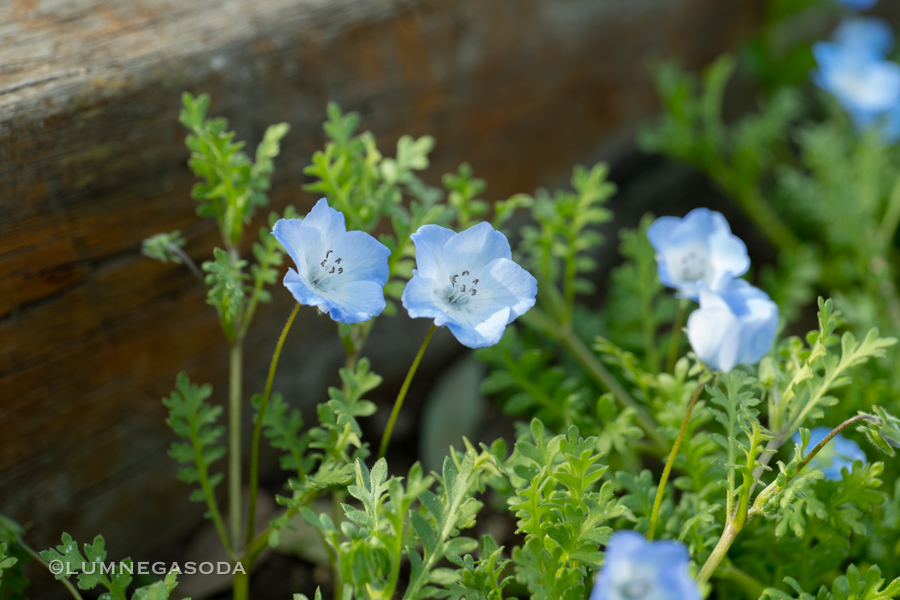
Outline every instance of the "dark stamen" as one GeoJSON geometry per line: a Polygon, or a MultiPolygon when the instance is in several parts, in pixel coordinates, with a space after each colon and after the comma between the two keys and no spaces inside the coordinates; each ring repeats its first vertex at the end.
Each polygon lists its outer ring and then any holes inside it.
{"type": "Polygon", "coordinates": [[[320,264],[323,268],[324,267],[326,262],[327,262],[327,259],[323,260],[320,264]]]}
{"type": "Polygon", "coordinates": [[[465,276],[469,275],[469,271],[466,270],[462,272],[462,275],[465,276]]]}
{"type": "Polygon", "coordinates": [[[464,293],[466,290],[466,286],[463,284],[461,288],[461,292],[464,293]]]}
{"type": "Polygon", "coordinates": [[[335,272],[335,268],[333,265],[332,268],[329,272],[329,274],[331,274],[335,272]]]}
{"type": "Polygon", "coordinates": [[[343,272],[343,268],[338,268],[338,274],[341,274],[343,272]]]}
{"type": "Polygon", "coordinates": [[[341,262],[342,258],[339,257],[335,262],[337,264],[339,264],[341,262]]]}
{"type": "Polygon", "coordinates": [[[330,253],[334,252],[332,251],[334,250],[328,250],[326,253],[326,260],[329,257],[330,253]]]}
{"type": "Polygon", "coordinates": [[[473,288],[471,291],[471,293],[474,297],[476,294],[476,292],[477,290],[473,288]]]}
{"type": "Polygon", "coordinates": [[[473,285],[477,285],[479,281],[479,279],[475,279],[473,282],[473,285]]]}
{"type": "Polygon", "coordinates": [[[452,283],[455,285],[458,277],[458,275],[453,275],[451,278],[452,283]]]}

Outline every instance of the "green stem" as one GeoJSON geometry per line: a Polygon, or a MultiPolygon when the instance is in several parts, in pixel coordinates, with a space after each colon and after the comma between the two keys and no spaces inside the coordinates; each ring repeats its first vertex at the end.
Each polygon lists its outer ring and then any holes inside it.
{"type": "Polygon", "coordinates": [[[578,337],[567,327],[559,326],[538,308],[533,308],[520,318],[525,324],[542,332],[554,339],[571,353],[600,387],[612,393],[622,407],[634,409],[637,423],[657,448],[660,454],[664,455],[668,447],[668,441],[658,432],[659,424],[630,395],[618,381],[597,359],[578,337]]]}
{"type": "Polygon", "coordinates": [[[236,572],[233,577],[233,600],[247,600],[249,597],[249,575],[248,566],[241,560],[245,573],[236,572]]]}
{"type": "Polygon", "coordinates": [[[242,339],[238,338],[232,343],[230,355],[229,417],[229,479],[228,483],[229,499],[229,522],[232,545],[235,550],[239,550],[241,543],[241,510],[242,506],[241,491],[241,432],[242,368],[242,339]]]}
{"type": "Polygon", "coordinates": [[[883,217],[878,231],[879,245],[882,253],[886,254],[890,247],[900,221],[900,179],[899,177],[893,188],[883,217]]]}
{"type": "Polygon", "coordinates": [[[409,387],[421,360],[425,350],[437,326],[433,324],[427,334],[414,360],[404,381],[397,397],[387,425],[383,434],[379,449],[378,458],[383,458],[386,452],[394,426],[407,393],[409,387]]]}
{"type": "MultiPolygon", "coordinates": [[[[43,558],[20,538],[16,538],[15,542],[33,558],[55,576],[58,575],[51,570],[50,571],[49,564],[43,558]]],[[[66,577],[62,579],[58,579],[66,588],[73,597],[77,600],[83,600],[83,599],[79,592],[66,577]]]]}
{"type": "MultiPolygon", "coordinates": [[[[342,505],[344,497],[343,490],[337,489],[332,492],[331,501],[332,499],[332,516],[333,522],[337,531],[341,531],[341,524],[343,516],[343,510],[342,505]]],[[[342,600],[344,587],[341,574],[340,557],[336,551],[334,558],[334,562],[332,567],[334,594],[334,600],[342,600]]]]}
{"type": "MultiPolygon", "coordinates": [[[[268,546],[269,539],[275,528],[270,525],[255,538],[252,543],[248,545],[244,557],[243,562],[252,564],[260,553],[268,546]]],[[[308,495],[297,503],[297,504],[286,511],[285,518],[288,522],[302,508],[310,504],[320,495],[321,491],[317,490],[308,495]]]]}
{"type": "Polygon", "coordinates": [[[190,434],[194,453],[194,461],[198,470],[199,480],[207,505],[210,514],[216,530],[225,549],[229,556],[233,556],[234,552],[225,528],[208,475],[208,466],[202,452],[202,446],[199,440],[199,429],[194,425],[192,425],[190,434]]]}
{"type": "Polygon", "coordinates": [[[689,300],[686,298],[682,298],[679,303],[679,307],[673,324],[671,337],[668,352],[666,366],[666,373],[673,374],[675,365],[678,358],[678,354],[681,331],[683,326],[684,318],[689,300]]]}
{"type": "Polygon", "coordinates": [[[749,518],[760,512],[765,499],[787,486],[816,455],[824,448],[827,443],[844,429],[849,426],[862,420],[873,420],[874,416],[867,414],[860,414],[848,419],[836,427],[812,450],[808,453],[798,465],[793,475],[786,478],[783,486],[779,487],[775,480],[761,492],[756,498],[753,506],[749,513],[749,518]]]}
{"type": "Polygon", "coordinates": [[[264,390],[257,413],[253,433],[251,451],[249,485],[249,504],[247,526],[246,545],[249,546],[255,534],[255,522],[258,487],[258,469],[260,440],[266,409],[270,396],[275,372],[285,338],[298,312],[300,304],[296,303],[285,325],[276,345],[270,364],[269,370],[264,390]]]}
{"type": "Polygon", "coordinates": [[[740,531],[740,527],[736,526],[736,522],[732,522],[727,525],[719,541],[699,573],[697,577],[697,582],[702,585],[707,582],[715,571],[719,564],[724,558],[737,535],[740,531]]]}
{"type": "Polygon", "coordinates": [[[692,411],[701,392],[704,386],[705,381],[700,381],[691,399],[677,437],[667,461],[659,483],[652,511],[647,538],[648,542],[653,540],[662,500],[664,495],[665,487],[679,449],[687,429],[692,411]]]}

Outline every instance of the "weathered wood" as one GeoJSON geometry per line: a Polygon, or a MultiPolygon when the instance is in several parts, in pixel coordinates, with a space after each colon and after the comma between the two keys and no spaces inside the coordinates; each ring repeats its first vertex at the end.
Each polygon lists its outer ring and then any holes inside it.
{"type": "MultiPolygon", "coordinates": [[[[217,240],[214,226],[196,220],[188,193],[193,184],[177,116],[181,91],[212,92],[214,114],[229,117],[240,136],[255,145],[267,124],[285,120],[293,126],[278,160],[272,204],[310,207],[312,198],[300,191],[308,158],[324,141],[319,128],[329,99],[360,113],[387,153],[400,134],[432,134],[438,139],[429,180],[467,160],[489,183],[489,197],[497,198],[566,180],[572,164],[596,156],[611,158],[629,145],[636,123],[657,110],[645,60],[673,56],[696,68],[731,46],[758,21],[761,1],[679,0],[219,0],[102,2],[95,0],[18,0],[0,5],[0,512],[36,524],[30,535],[36,546],[47,547],[64,529],[86,539],[103,532],[114,556],[162,557],[197,524],[200,508],[189,504],[165,450],[171,439],[159,399],[168,393],[179,369],[216,386],[216,398],[224,397],[227,351],[215,317],[191,275],[181,267],[156,263],[139,256],[140,239],[158,232],[180,228],[188,240],[187,252],[197,260],[206,260],[217,240]]],[[[293,401],[318,402],[342,358],[330,321],[302,312],[285,352],[276,384],[293,401]]],[[[257,327],[247,342],[247,396],[260,387],[271,349],[292,300],[276,289],[274,305],[259,311],[257,327]]],[[[401,377],[418,337],[394,321],[379,323],[373,340],[378,370],[390,378],[401,377]]],[[[445,338],[429,355],[432,370],[457,347],[445,338]]]]}

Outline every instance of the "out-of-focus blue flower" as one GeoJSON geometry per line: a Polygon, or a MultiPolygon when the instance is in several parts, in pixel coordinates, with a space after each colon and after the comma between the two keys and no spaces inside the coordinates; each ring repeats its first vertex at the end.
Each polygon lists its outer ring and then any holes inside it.
{"type": "Polygon", "coordinates": [[[666,216],[656,219],[647,230],[649,241],[656,251],[659,277],[663,284],[677,289],[682,296],[697,301],[701,289],[720,289],[732,279],[745,273],[750,265],[745,243],[732,234],[724,215],[706,208],[697,208],[688,213],[684,218],[666,216]]]}
{"type": "Polygon", "coordinates": [[[813,51],[818,67],[812,74],[813,82],[827,92],[834,95],[848,113],[857,130],[864,131],[873,126],[879,126],[883,139],[894,140],[900,132],[900,66],[879,56],[878,46],[861,42],[847,42],[840,43],[819,42],[813,45],[813,51]]]}
{"type": "Polygon", "coordinates": [[[696,355],[712,369],[728,372],[739,364],[755,364],[771,349],[778,323],[778,309],[776,304],[762,291],[743,280],[737,279],[732,281],[720,292],[700,290],[700,308],[694,311],[688,319],[687,330],[688,338],[696,355]]]}
{"type": "Polygon", "coordinates": [[[837,0],[838,3],[844,7],[853,10],[865,11],[871,9],[876,4],[878,0],[837,0]]]}
{"type": "Polygon", "coordinates": [[[844,47],[853,47],[871,53],[873,57],[885,58],[894,46],[894,34],[887,22],[877,17],[851,17],[843,20],[836,29],[832,37],[833,42],[844,47]]]}
{"type": "Polygon", "coordinates": [[[299,303],[317,307],[337,322],[348,324],[366,321],[380,314],[386,306],[383,289],[388,279],[390,250],[367,233],[360,231],[346,231],[344,214],[329,207],[325,198],[319,200],[305,219],[280,219],[275,225],[272,232],[293,260],[298,270],[289,269],[283,280],[285,286],[299,303]]]}
{"type": "Polygon", "coordinates": [[[435,225],[423,225],[411,237],[416,246],[416,268],[402,295],[402,303],[412,318],[426,317],[434,319],[436,326],[446,325],[460,342],[467,347],[476,348],[494,345],[500,340],[507,325],[534,305],[537,288],[536,279],[512,260],[510,246],[506,237],[487,223],[481,223],[460,233],[435,225]]]}
{"type": "MultiPolygon", "coordinates": [[[[842,476],[841,470],[843,466],[851,471],[854,461],[866,462],[866,456],[864,452],[856,442],[837,434],[830,441],[810,462],[810,466],[820,468],[828,480],[840,480],[842,476]]],[[[810,432],[810,441],[804,452],[808,453],[815,447],[833,430],[828,427],[815,427],[810,432]]],[[[795,443],[802,443],[800,435],[798,431],[792,438],[795,443]]]]}
{"type": "Polygon", "coordinates": [[[647,542],[642,535],[631,531],[620,531],[613,534],[606,548],[605,559],[589,600],[700,600],[700,595],[696,584],[688,572],[689,554],[684,544],[673,541],[647,542]]]}

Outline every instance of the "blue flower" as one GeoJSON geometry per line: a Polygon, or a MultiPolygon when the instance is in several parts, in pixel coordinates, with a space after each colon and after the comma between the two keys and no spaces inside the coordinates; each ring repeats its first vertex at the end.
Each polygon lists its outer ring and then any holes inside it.
{"type": "Polygon", "coordinates": [[[657,253],[658,273],[662,284],[678,289],[680,295],[697,301],[701,289],[719,289],[733,278],[742,275],[748,270],[750,263],[744,243],[732,233],[726,220],[720,213],[704,208],[696,208],[682,218],[666,216],[656,219],[647,230],[649,241],[657,253]]]}
{"type": "Polygon", "coordinates": [[[642,535],[631,531],[619,531],[612,536],[606,548],[605,559],[589,600],[701,600],[698,588],[688,572],[689,555],[686,547],[680,542],[669,541],[647,542],[642,535]]]}
{"type": "Polygon", "coordinates": [[[844,34],[841,43],[820,42],[813,45],[813,51],[818,67],[811,75],[815,84],[835,97],[847,112],[857,131],[864,131],[877,124],[886,140],[894,140],[900,133],[900,65],[884,59],[882,55],[885,44],[882,35],[863,42],[857,34],[844,34]]]}
{"type": "MultiPolygon", "coordinates": [[[[864,452],[856,442],[838,434],[810,461],[810,466],[820,468],[828,480],[842,480],[842,467],[852,470],[854,461],[866,462],[866,456],[864,452]]],[[[808,453],[820,443],[831,431],[831,427],[817,427],[810,431],[810,441],[804,452],[808,453]]],[[[796,432],[792,438],[795,443],[802,443],[800,433],[796,432]]]]}
{"type": "Polygon", "coordinates": [[[344,215],[328,206],[327,199],[319,200],[305,219],[280,219],[275,225],[272,232],[293,260],[298,270],[289,269],[284,278],[284,284],[299,303],[317,307],[337,322],[348,324],[366,321],[380,314],[386,305],[383,290],[389,276],[388,259],[391,251],[364,231],[346,231],[344,215]]]}
{"type": "Polygon", "coordinates": [[[459,233],[436,225],[424,225],[410,237],[416,245],[416,268],[402,295],[402,303],[412,318],[426,317],[434,319],[435,326],[447,325],[459,342],[472,349],[494,345],[500,340],[507,325],[534,305],[538,286],[535,278],[512,260],[510,246],[506,237],[485,222],[459,233]]]}
{"type": "Polygon", "coordinates": [[[843,47],[854,47],[870,53],[874,58],[885,58],[894,46],[894,35],[889,24],[882,19],[875,17],[854,17],[843,20],[836,29],[832,36],[833,42],[843,47]]]}
{"type": "Polygon", "coordinates": [[[839,4],[846,8],[853,10],[858,10],[862,11],[871,9],[876,4],[878,0],[837,0],[839,4]]]}
{"type": "Polygon", "coordinates": [[[688,338],[696,355],[711,368],[727,373],[738,364],[755,364],[771,349],[778,323],[778,309],[776,304],[762,291],[743,280],[733,280],[720,292],[701,290],[698,310],[694,311],[688,319],[687,330],[688,338]]]}

